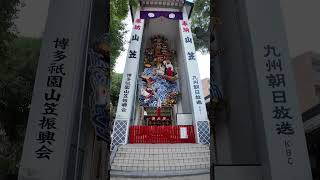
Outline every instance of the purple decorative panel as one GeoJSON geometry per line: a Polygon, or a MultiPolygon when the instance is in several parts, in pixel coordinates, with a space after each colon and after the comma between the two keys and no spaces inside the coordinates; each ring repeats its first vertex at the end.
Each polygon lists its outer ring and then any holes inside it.
{"type": "Polygon", "coordinates": [[[161,16],[168,18],[168,19],[181,20],[183,19],[182,12],[163,11],[140,11],[140,18],[143,19],[148,19],[157,18],[161,16]]]}

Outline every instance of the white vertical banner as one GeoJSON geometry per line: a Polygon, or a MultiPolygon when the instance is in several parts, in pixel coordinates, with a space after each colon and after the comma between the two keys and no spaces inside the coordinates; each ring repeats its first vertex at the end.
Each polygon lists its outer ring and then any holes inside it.
{"type": "Polygon", "coordinates": [[[143,30],[144,26],[144,19],[140,19],[140,11],[138,7],[135,15],[133,25],[127,57],[124,71],[123,76],[117,109],[116,118],[121,119],[129,119],[131,115],[133,108],[134,98],[135,100],[134,93],[137,79],[139,63],[140,55],[140,51],[142,39],[143,30]]]}
{"type": "Polygon", "coordinates": [[[19,180],[29,180],[33,179],[42,180],[66,180],[67,171],[66,173],[69,158],[71,134],[73,127],[72,123],[75,120],[78,113],[76,110],[78,99],[80,82],[82,75],[81,70],[85,64],[83,53],[86,49],[89,18],[91,0],[55,0],[50,2],[49,11],[46,28],[43,38],[41,51],[39,59],[31,106],[26,133],[19,173],[19,180]]]}
{"type": "Polygon", "coordinates": [[[186,63],[186,69],[188,76],[188,80],[191,99],[192,105],[192,111],[195,127],[196,125],[197,142],[200,142],[199,138],[199,134],[198,121],[204,121],[208,124],[208,118],[204,98],[202,87],[198,65],[196,57],[196,53],[193,39],[191,29],[191,25],[188,20],[188,16],[186,12],[185,8],[183,8],[183,20],[179,20],[179,29],[182,48],[184,55],[184,60],[186,63]]]}
{"type": "Polygon", "coordinates": [[[280,4],[279,0],[257,0],[255,1],[247,0],[244,1],[247,14],[250,37],[255,69],[256,72],[262,119],[256,122],[263,132],[263,136],[259,136],[258,141],[265,142],[265,146],[262,150],[265,154],[262,159],[262,164],[264,168],[264,178],[272,180],[312,180],[302,120],[299,112],[295,87],[287,43],[284,25],[283,26],[280,4]]]}
{"type": "Polygon", "coordinates": [[[144,25],[144,19],[140,19],[140,8],[138,7],[135,14],[133,22],[133,27],[129,44],[129,47],[125,66],[118,103],[115,121],[112,141],[112,145],[122,144],[126,144],[128,136],[130,119],[134,108],[134,101],[136,97],[135,95],[139,64],[140,56],[140,52],[143,33],[144,25]],[[119,121],[127,123],[121,123],[121,126],[126,126],[125,133],[123,128],[118,127],[120,123],[119,121]],[[122,136],[125,135],[125,137],[122,136]]]}

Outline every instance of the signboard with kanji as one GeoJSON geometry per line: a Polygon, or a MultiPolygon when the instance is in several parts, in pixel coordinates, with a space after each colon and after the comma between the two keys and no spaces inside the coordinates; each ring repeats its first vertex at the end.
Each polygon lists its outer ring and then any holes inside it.
{"type": "Polygon", "coordinates": [[[122,81],[121,90],[119,96],[119,100],[117,109],[116,118],[121,119],[129,119],[131,115],[131,113],[133,109],[132,107],[134,96],[136,77],[137,71],[138,73],[138,68],[140,56],[140,50],[142,38],[144,23],[144,19],[140,19],[139,16],[138,11],[135,19],[134,19],[130,42],[128,52],[125,68],[122,81]]]}
{"type": "Polygon", "coordinates": [[[130,121],[132,113],[134,110],[134,101],[135,97],[136,85],[138,71],[140,56],[140,51],[144,26],[144,19],[140,19],[140,10],[138,7],[134,17],[133,26],[131,34],[125,68],[124,70],[119,98],[118,102],[117,109],[114,126],[113,127],[113,136],[111,146],[112,150],[116,146],[120,144],[125,144],[128,142],[129,126],[130,121]]]}
{"type": "Polygon", "coordinates": [[[290,60],[285,31],[282,20],[280,6],[278,0],[259,0],[255,1],[245,0],[246,6],[252,51],[257,82],[262,119],[257,119],[256,122],[258,130],[263,132],[264,136],[257,136],[259,142],[264,142],[265,147],[260,147],[266,154],[261,156],[263,171],[266,179],[279,180],[312,180],[307,149],[301,117],[298,108],[297,98],[290,60]],[[267,15],[265,13],[268,9],[273,11],[267,15]]]}
{"type": "Polygon", "coordinates": [[[208,125],[209,123],[203,94],[202,87],[199,70],[198,66],[193,38],[192,39],[191,25],[189,21],[188,22],[188,17],[185,8],[183,8],[183,19],[179,21],[179,27],[181,43],[184,54],[184,60],[186,63],[186,72],[188,76],[188,85],[191,97],[192,109],[192,113],[194,121],[193,122],[196,127],[197,131],[197,141],[200,143],[207,144],[210,138],[209,131],[210,131],[208,125]],[[203,133],[201,135],[198,133],[203,133]]]}
{"type": "Polygon", "coordinates": [[[56,0],[50,2],[49,12],[46,29],[43,37],[41,50],[35,82],[25,139],[19,173],[19,180],[32,179],[61,180],[66,178],[66,174],[67,164],[69,157],[71,142],[71,136],[74,120],[78,119],[79,112],[75,111],[79,101],[77,97],[81,84],[80,77],[84,77],[81,71],[85,65],[85,60],[83,56],[86,45],[87,20],[89,15],[90,0],[71,0],[67,3],[63,0],[56,0]],[[70,9],[74,10],[70,14],[70,9]]]}

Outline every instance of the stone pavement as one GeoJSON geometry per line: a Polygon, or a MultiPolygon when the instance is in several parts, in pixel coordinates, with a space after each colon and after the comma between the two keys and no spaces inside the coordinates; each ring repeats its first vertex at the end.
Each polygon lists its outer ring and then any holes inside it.
{"type": "Polygon", "coordinates": [[[181,177],[173,177],[176,176],[185,176],[184,179],[189,178],[194,179],[197,177],[186,177],[190,175],[199,175],[198,178],[209,177],[210,157],[210,153],[209,146],[198,144],[128,144],[119,147],[115,157],[111,165],[111,177],[132,177],[138,177],[138,179],[143,177],[155,179],[159,177],[165,177],[172,176],[172,178],[183,178],[181,177]]]}
{"type": "Polygon", "coordinates": [[[111,177],[111,179],[109,180],[210,180],[210,174],[203,174],[201,175],[184,176],[167,177],[160,177],[156,178],[156,177],[145,178],[137,177],[136,178],[130,177],[111,177]]]}

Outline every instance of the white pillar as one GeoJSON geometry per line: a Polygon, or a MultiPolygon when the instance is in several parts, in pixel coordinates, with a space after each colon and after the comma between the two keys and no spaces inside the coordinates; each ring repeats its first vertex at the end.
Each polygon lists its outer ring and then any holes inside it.
{"type": "Polygon", "coordinates": [[[29,116],[21,162],[19,172],[19,180],[35,179],[44,180],[65,180],[67,177],[67,166],[68,166],[73,124],[75,120],[79,120],[79,94],[81,94],[80,88],[83,75],[81,71],[85,65],[84,51],[86,50],[90,8],[91,6],[91,0],[55,0],[50,2],[49,10],[45,32],[43,37],[41,50],[39,59],[32,100],[29,116]]]}
{"type": "MultiPolygon", "coordinates": [[[[185,7],[183,9],[183,20],[179,20],[179,30],[182,48],[183,54],[184,59],[182,60],[186,62],[184,67],[187,73],[188,79],[189,91],[190,93],[189,98],[191,98],[192,111],[193,117],[193,121],[196,133],[196,137],[197,143],[205,144],[209,144],[210,140],[210,128],[206,108],[203,94],[202,87],[198,65],[196,57],[196,53],[192,36],[191,27],[185,7]]],[[[184,96],[186,98],[188,97],[184,96]]]]}
{"type": "Polygon", "coordinates": [[[112,143],[111,148],[113,149],[115,145],[124,144],[128,144],[128,135],[129,131],[130,121],[133,116],[136,96],[135,96],[137,77],[138,79],[138,72],[140,56],[140,52],[143,32],[144,26],[144,19],[140,19],[140,8],[138,7],[135,14],[133,23],[133,27],[126,61],[125,69],[123,75],[122,83],[118,103],[115,121],[114,122],[113,130],[112,143]]]}
{"type": "Polygon", "coordinates": [[[262,133],[257,135],[257,139],[260,144],[261,158],[263,169],[264,179],[277,180],[312,180],[307,149],[301,117],[298,106],[295,84],[291,67],[291,59],[289,55],[285,30],[282,19],[280,4],[279,0],[246,0],[242,2],[242,8],[246,9],[246,14],[249,38],[252,52],[260,102],[261,118],[256,120],[258,131],[262,133]]]}

